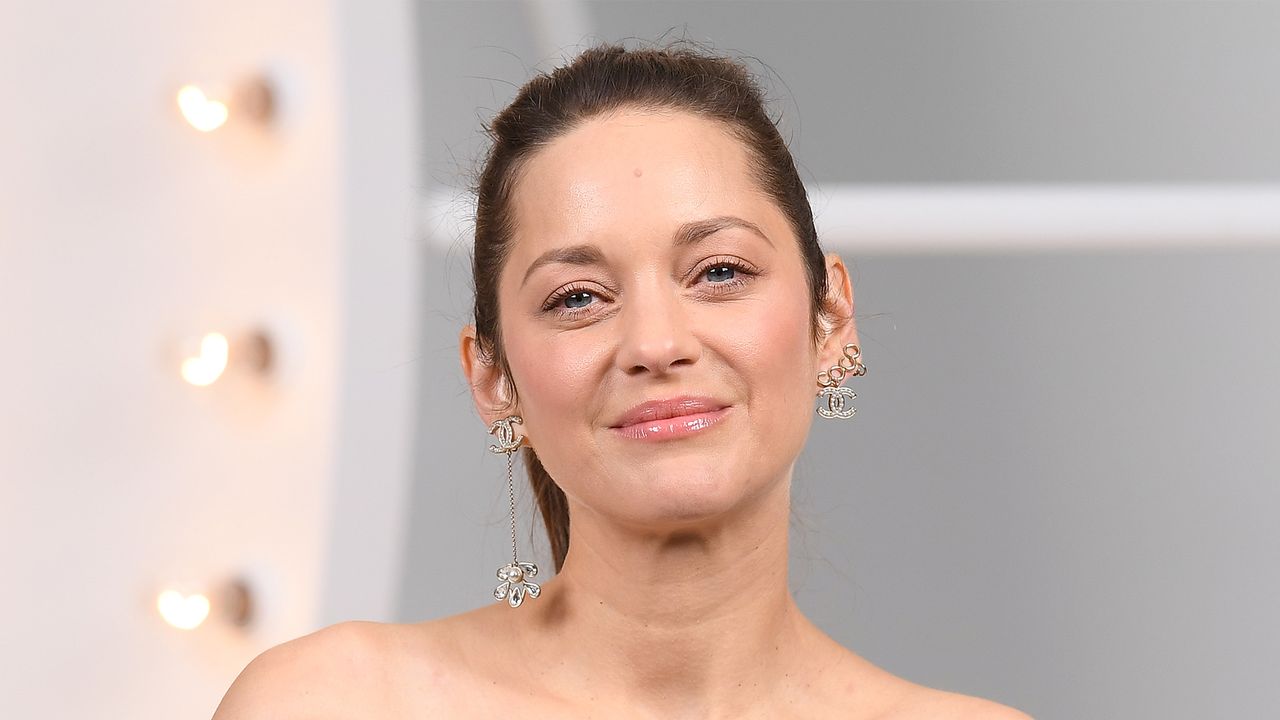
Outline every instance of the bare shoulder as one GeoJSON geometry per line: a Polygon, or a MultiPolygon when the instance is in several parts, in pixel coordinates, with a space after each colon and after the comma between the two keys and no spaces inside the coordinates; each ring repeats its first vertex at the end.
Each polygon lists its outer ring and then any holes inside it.
{"type": "Polygon", "coordinates": [[[349,621],[335,624],[275,646],[259,654],[242,670],[224,696],[212,720],[250,720],[304,717],[317,719],[348,717],[362,696],[367,696],[385,674],[382,658],[387,639],[378,622],[349,621]]]}
{"type": "Polygon", "coordinates": [[[824,634],[820,637],[828,649],[827,653],[814,652],[815,656],[833,657],[822,662],[822,666],[839,670],[828,674],[825,684],[834,707],[838,707],[846,716],[878,720],[1035,720],[1028,715],[1012,707],[981,698],[943,690],[916,683],[895,674],[853,651],[840,645],[824,634]]]}
{"type": "Polygon", "coordinates": [[[476,695],[488,687],[477,687],[472,669],[474,664],[465,649],[482,612],[472,612],[415,624],[350,621],[339,623],[281,644],[261,653],[241,672],[221,702],[212,720],[325,720],[332,718],[411,716],[420,718],[455,717],[474,704],[476,695]]]}
{"type": "Polygon", "coordinates": [[[982,698],[915,685],[890,711],[882,716],[880,720],[1034,720],[1031,716],[1015,708],[982,698]]]}

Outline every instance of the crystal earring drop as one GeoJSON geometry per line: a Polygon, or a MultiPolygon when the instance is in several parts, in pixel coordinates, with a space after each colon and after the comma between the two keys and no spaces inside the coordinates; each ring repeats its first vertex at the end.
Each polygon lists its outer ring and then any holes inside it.
{"type": "Polygon", "coordinates": [[[512,552],[512,562],[498,568],[497,576],[501,583],[494,588],[493,595],[498,602],[506,600],[511,608],[519,607],[526,597],[537,598],[540,594],[540,586],[529,579],[537,576],[538,568],[534,563],[518,561],[516,539],[516,508],[512,470],[514,453],[520,446],[513,425],[522,423],[522,417],[513,415],[493,422],[488,432],[496,436],[497,444],[488,446],[491,452],[505,454],[508,489],[510,502],[510,521],[512,552]]]}

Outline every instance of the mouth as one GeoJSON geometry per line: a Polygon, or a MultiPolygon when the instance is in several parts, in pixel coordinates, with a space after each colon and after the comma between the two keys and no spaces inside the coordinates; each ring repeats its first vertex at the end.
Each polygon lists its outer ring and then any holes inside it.
{"type": "Polygon", "coordinates": [[[651,401],[632,407],[610,426],[610,430],[622,437],[639,440],[663,440],[680,438],[703,432],[717,424],[730,413],[732,406],[727,403],[708,397],[683,396],[674,398],[651,401]]]}

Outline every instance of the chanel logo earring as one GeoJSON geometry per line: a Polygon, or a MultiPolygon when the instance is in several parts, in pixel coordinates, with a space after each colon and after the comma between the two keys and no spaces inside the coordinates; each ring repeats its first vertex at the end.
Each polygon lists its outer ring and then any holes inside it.
{"type": "Polygon", "coordinates": [[[846,401],[854,399],[858,396],[851,389],[840,385],[847,375],[861,376],[866,374],[866,366],[860,361],[860,351],[857,345],[851,343],[844,346],[843,355],[837,365],[818,373],[818,385],[823,388],[818,395],[825,399],[825,403],[816,408],[817,413],[824,418],[831,419],[835,418],[846,419],[852,418],[857,409],[850,405],[845,407],[846,401]]]}
{"type": "Polygon", "coordinates": [[[537,576],[538,568],[534,563],[519,561],[517,557],[516,536],[516,508],[512,473],[513,455],[520,445],[513,426],[522,423],[522,417],[513,415],[494,422],[487,432],[497,437],[497,444],[488,446],[491,452],[507,455],[507,479],[510,502],[510,510],[512,557],[512,562],[497,569],[497,576],[502,582],[494,588],[493,595],[496,601],[506,600],[512,608],[520,607],[526,595],[536,599],[540,594],[540,586],[528,579],[537,576]]]}

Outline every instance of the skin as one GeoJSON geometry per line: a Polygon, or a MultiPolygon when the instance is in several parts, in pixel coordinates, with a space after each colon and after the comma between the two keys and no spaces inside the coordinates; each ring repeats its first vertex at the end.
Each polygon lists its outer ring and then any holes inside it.
{"type": "Polygon", "coordinates": [[[516,238],[499,280],[502,337],[518,398],[509,395],[499,367],[480,354],[471,325],[461,333],[461,360],[484,423],[520,413],[523,435],[568,497],[572,522],[571,545],[561,573],[543,583],[543,594],[515,610],[497,603],[448,618],[414,625],[344,622],[264,652],[237,680],[214,720],[260,717],[248,709],[281,702],[309,717],[358,712],[378,717],[485,717],[519,707],[524,717],[742,718],[1027,718],[1016,710],[981,699],[925,688],[889,674],[829,638],[800,613],[787,586],[789,501],[793,468],[812,423],[817,373],[837,363],[845,344],[858,342],[849,272],[835,253],[824,258],[830,285],[821,341],[813,342],[804,263],[785,215],[753,183],[744,148],[717,123],[685,113],[631,111],[590,120],[542,149],[528,164],[515,190],[516,238]],[[625,410],[643,401],[684,394],[709,395],[732,405],[721,423],[691,436],[657,444],[622,438],[610,427],[625,410]],[[733,226],[682,247],[672,237],[684,223],[728,216],[745,219],[764,234],[733,226]],[[583,244],[597,245],[602,263],[547,263],[525,273],[548,250],[583,244]],[[742,267],[711,271],[730,261],[742,267]]]}

